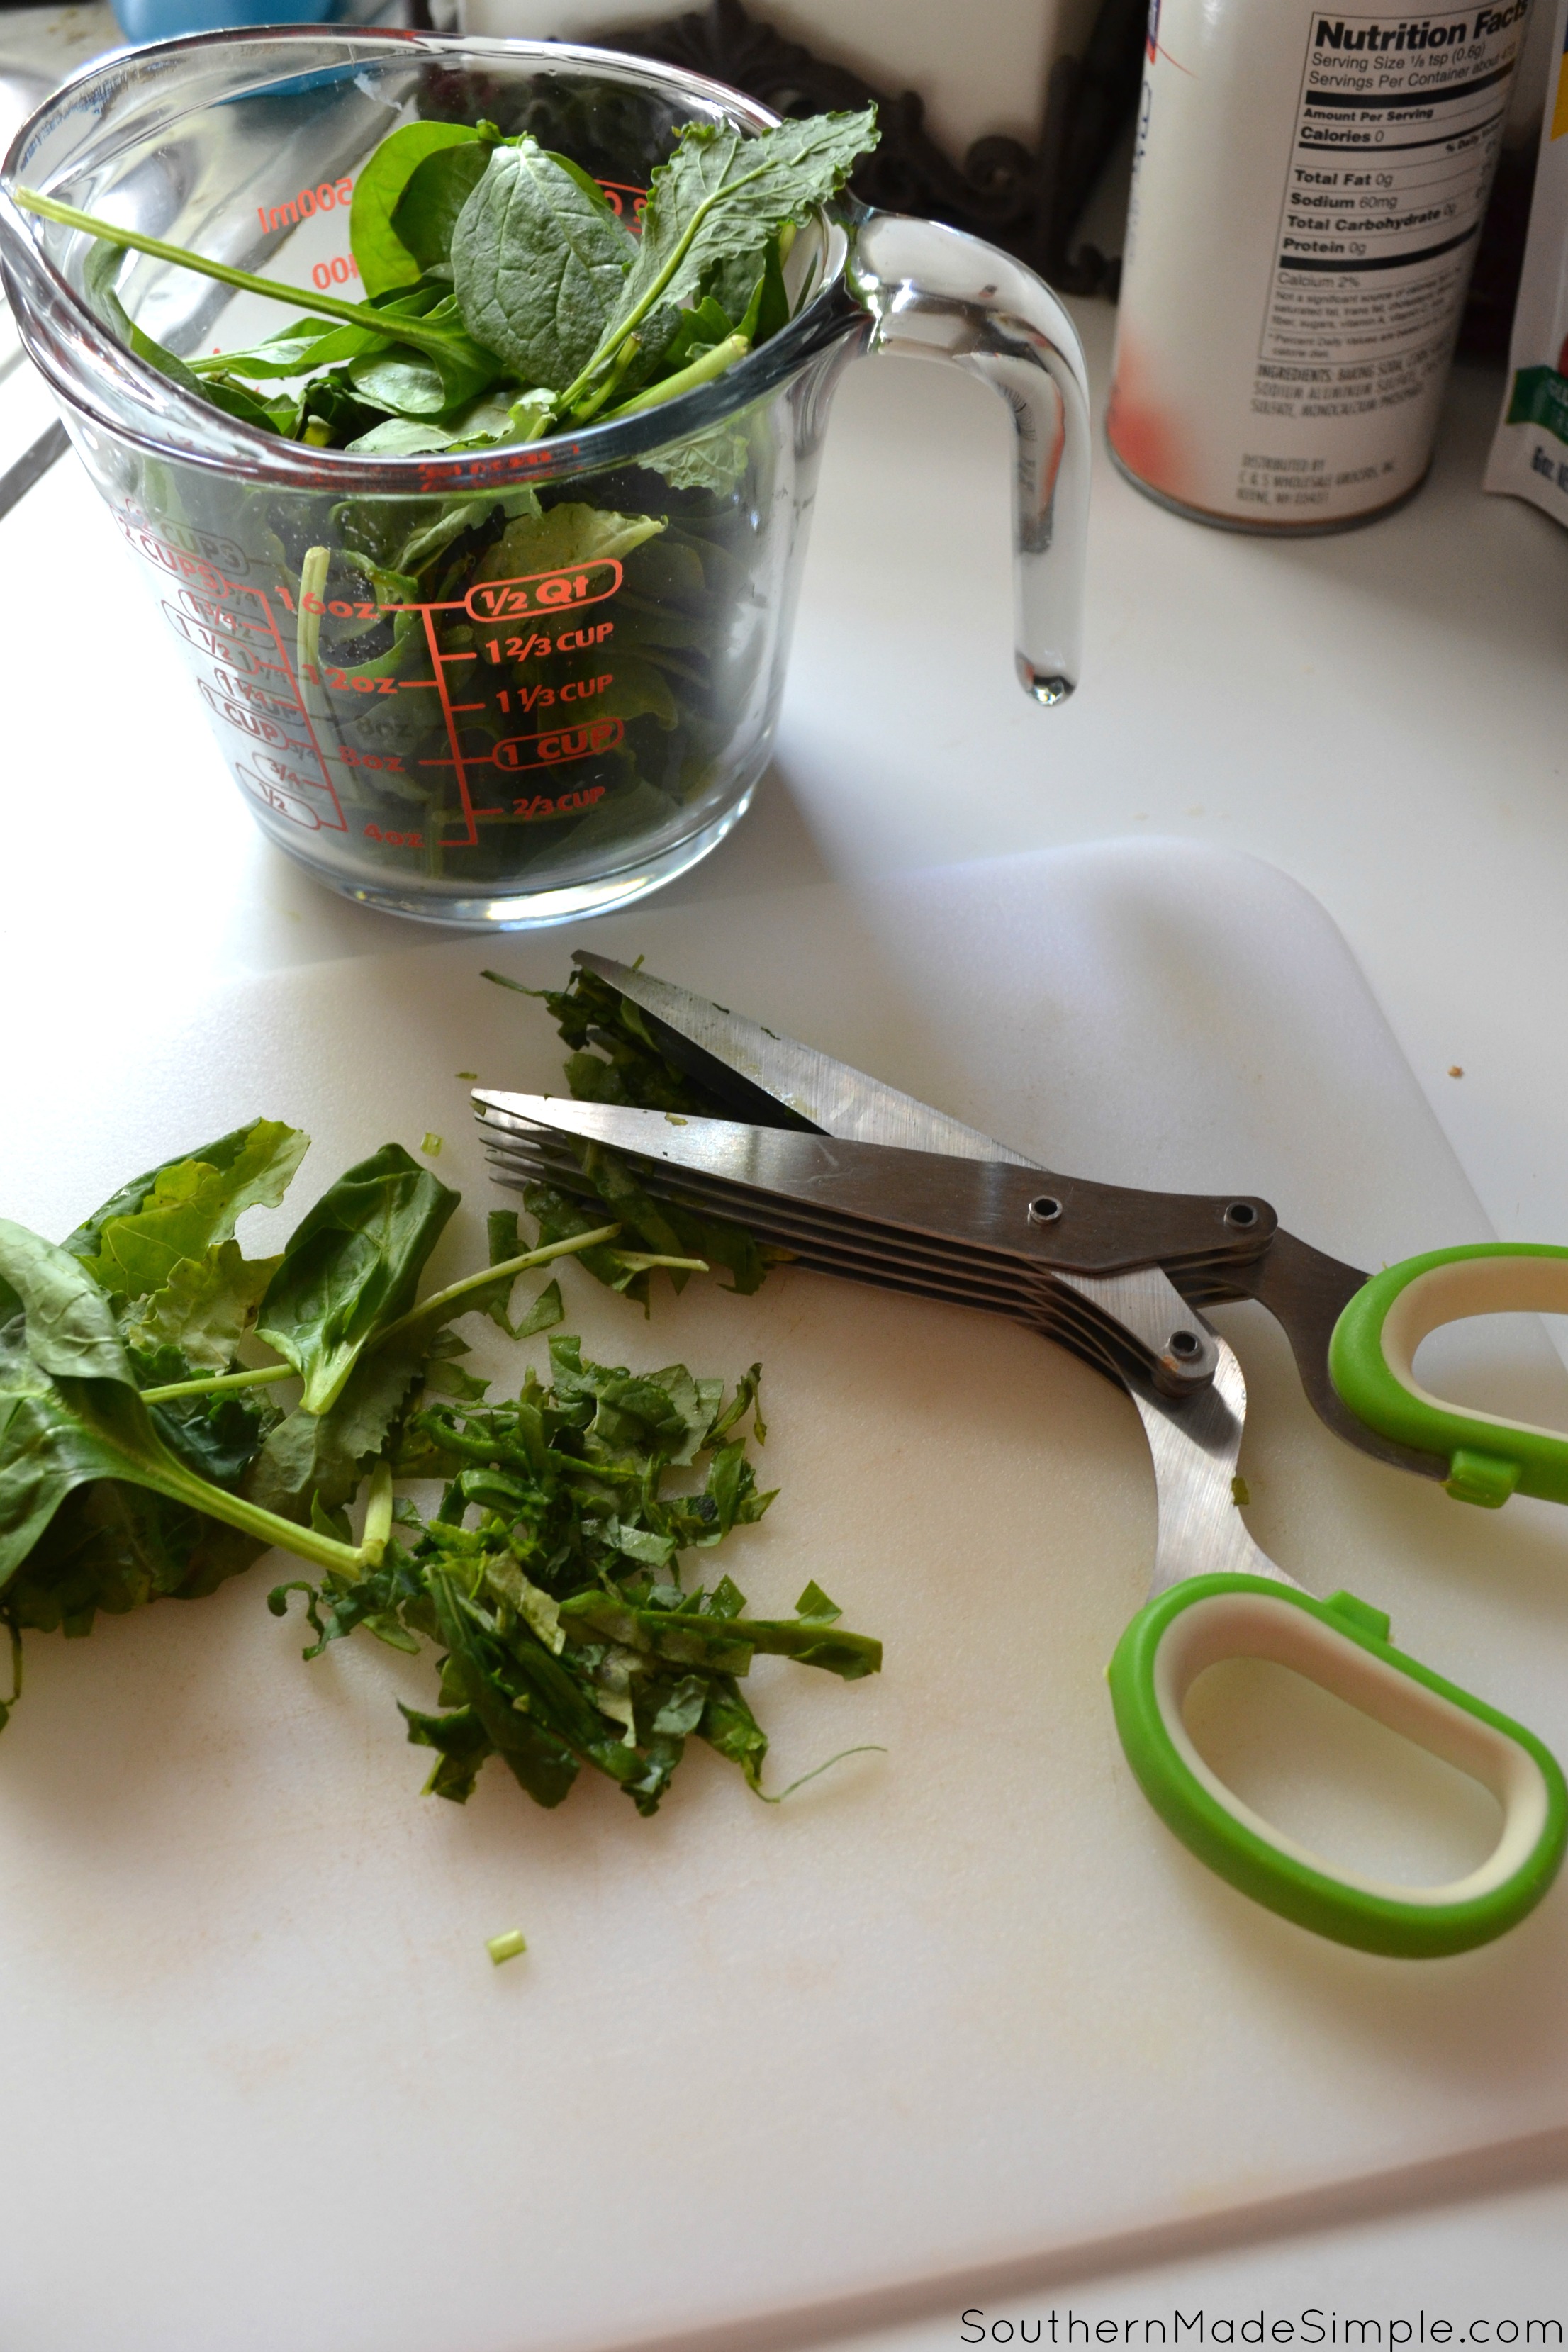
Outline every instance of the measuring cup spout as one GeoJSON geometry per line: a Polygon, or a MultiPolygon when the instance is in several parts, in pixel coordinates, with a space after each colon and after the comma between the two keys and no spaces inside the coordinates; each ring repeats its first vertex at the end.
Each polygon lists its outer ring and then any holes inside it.
{"type": "Polygon", "coordinates": [[[985,242],[942,225],[895,215],[873,214],[858,226],[847,273],[849,288],[873,317],[871,350],[952,362],[983,379],[1005,399],[1013,414],[1015,432],[1015,571],[1017,671],[1026,691],[1040,703],[1054,706],[1071,693],[1079,677],[1082,595],[1091,448],[1087,375],[1079,338],[1057,297],[1029,268],[985,242]]]}

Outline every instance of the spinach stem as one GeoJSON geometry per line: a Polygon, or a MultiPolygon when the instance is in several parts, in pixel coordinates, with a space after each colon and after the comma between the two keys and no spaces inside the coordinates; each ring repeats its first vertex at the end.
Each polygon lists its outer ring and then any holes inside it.
{"type": "Polygon", "coordinates": [[[580,425],[588,423],[605,404],[625,377],[641,347],[640,339],[634,334],[627,337],[621,348],[613,365],[599,386],[585,396],[572,412],[573,422],[580,425]]]}
{"type": "Polygon", "coordinates": [[[409,343],[439,358],[449,347],[451,336],[399,312],[394,320],[368,306],[351,303],[302,288],[279,283],[207,258],[190,250],[100,218],[33,190],[17,189],[13,198],[20,208],[120,247],[142,252],[259,296],[367,329],[388,341],[409,343]]]}
{"type": "Polygon", "coordinates": [[[717,344],[681,371],[637,394],[607,413],[606,422],[636,414],[676,398],[687,392],[720,376],[746,354],[750,348],[750,338],[737,332],[717,344]]]}
{"type": "MultiPolygon", "coordinates": [[[[622,1229],[617,1223],[558,1241],[480,1271],[436,1293],[389,1326],[374,1343],[371,1353],[405,1337],[437,1314],[443,1317],[462,1297],[550,1261],[613,1241],[622,1229]]],[[[197,1379],[140,1391],[142,1405],[158,1404],[194,1396],[216,1395],[300,1377],[292,1365],[281,1363],[205,1379],[197,1379]]],[[[661,1266],[707,1272],[708,1265],[701,1260],[616,1253],[623,1261],[641,1268],[661,1266]]]]}
{"type": "Polygon", "coordinates": [[[373,1569],[381,1566],[393,1522],[393,1472],[390,1461],[384,1457],[375,1463],[370,1475],[367,1496],[367,1505],[360,1549],[365,1563],[373,1569]]]}
{"type": "Polygon", "coordinates": [[[331,561],[331,551],[324,545],[309,547],[303,557],[300,583],[297,629],[297,667],[301,683],[318,667],[321,618],[331,561]]]}
{"type": "Polygon", "coordinates": [[[357,1578],[367,1563],[363,1550],[260,1507],[189,1471],[165,1454],[166,1468],[162,1462],[141,1467],[141,1482],[173,1499],[227,1524],[268,1547],[283,1549],[316,1565],[357,1578]]]}
{"type": "Polygon", "coordinates": [[[307,718],[317,735],[321,755],[345,770],[346,779],[342,796],[352,801],[360,797],[353,788],[357,781],[343,757],[342,737],[320,667],[320,636],[331,551],[325,545],[308,548],[301,563],[296,635],[298,685],[307,718]]]}
{"type": "Polygon", "coordinates": [[[383,1331],[374,1345],[376,1351],[406,1336],[435,1316],[444,1318],[454,1303],[468,1294],[554,1259],[613,1241],[622,1229],[617,1223],[557,1241],[487,1268],[432,1295],[383,1331]]]}
{"type": "Polygon", "coordinates": [[[691,246],[703,221],[717,204],[731,197],[755,180],[764,176],[770,166],[765,163],[750,173],[712,191],[696,208],[669,258],[626,319],[611,325],[577,378],[560,397],[563,411],[571,407],[628,334],[635,331],[648,314],[672,279],[691,246]]]}
{"type": "Polygon", "coordinates": [[[188,1397],[211,1394],[218,1395],[299,1377],[293,1365],[279,1363],[205,1379],[195,1379],[140,1391],[141,1400],[144,1405],[159,1404],[188,1397]]]}
{"type": "Polygon", "coordinates": [[[618,1251],[611,1253],[620,1264],[639,1272],[658,1268],[686,1270],[706,1273],[710,1270],[708,1263],[700,1259],[618,1251]]]}

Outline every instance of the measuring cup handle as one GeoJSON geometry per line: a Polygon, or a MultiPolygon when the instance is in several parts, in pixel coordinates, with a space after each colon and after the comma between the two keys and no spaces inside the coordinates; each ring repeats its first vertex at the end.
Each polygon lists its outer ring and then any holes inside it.
{"type": "Polygon", "coordinates": [[[1453,1954],[1490,1940],[1514,1926],[1541,1900],[1559,1871],[1568,1836],[1568,1790],[1554,1758],[1529,1731],[1390,1646],[1386,1617],[1346,1593],[1323,1602],[1291,1588],[1244,1574],[1215,1574],[1187,1579],[1151,1601],[1127,1627],[1108,1671],[1117,1726],[1127,1758],[1150,1803],[1191,1852],[1244,1895],[1323,1937],[1367,1950],[1413,1958],[1453,1954]],[[1503,1808],[1502,1833],[1489,1858],[1462,1879],[1432,1887],[1409,1887],[1340,1870],[1253,1812],[1202,1759],[1185,1727],[1182,1707],[1193,1683],[1209,1665],[1235,1657],[1264,1658],[1288,1666],[1487,1786],[1503,1808]]]}
{"type": "Polygon", "coordinates": [[[1330,1337],[1329,1370],[1335,1390],[1355,1417],[1380,1433],[1448,1462],[1447,1492],[1457,1498],[1496,1508],[1514,1491],[1568,1503],[1568,1440],[1558,1431],[1511,1423],[1478,1410],[1452,1405],[1426,1390],[1414,1372],[1414,1357],[1422,1340],[1447,1322],[1498,1312],[1568,1313],[1568,1248],[1500,1243],[1451,1247],[1404,1260],[1370,1279],[1345,1305],[1330,1337]]]}
{"type": "Polygon", "coordinates": [[[874,320],[871,350],[951,362],[979,376],[1007,400],[1015,423],[1016,485],[1015,564],[1017,671],[1026,690],[1044,705],[1059,703],[1078,684],[1091,446],[1088,386],[1081,345],[1070,320],[1050,289],[1027,267],[976,237],[934,222],[875,212],[858,226],[847,267],[847,283],[874,320]]]}

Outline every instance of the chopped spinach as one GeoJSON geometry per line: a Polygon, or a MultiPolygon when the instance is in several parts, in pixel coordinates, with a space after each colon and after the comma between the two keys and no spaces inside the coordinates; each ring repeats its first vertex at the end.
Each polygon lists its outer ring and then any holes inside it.
{"type": "Polygon", "coordinates": [[[757,1654],[785,1655],[851,1681],[880,1668],[880,1643],[837,1629],[838,1610],[813,1582],[788,1620],[754,1619],[730,1577],[685,1589],[680,1555],[716,1548],[734,1528],[761,1519],[775,1495],[759,1490],[741,1424],[763,1436],[754,1365],[726,1404],[721,1381],[695,1380],[682,1364],[641,1375],[584,1360],[575,1337],[551,1340],[551,1385],[529,1372],[516,1399],[431,1402],[414,1414],[396,1469],[447,1477],[442,1500],[409,1550],[395,1539],[376,1570],[331,1570],[319,1588],[300,1580],[275,1589],[268,1604],[279,1615],[300,1591],[314,1639],[308,1658],[360,1626],[410,1653],[431,1638],[444,1650],[436,1711],[402,1706],[410,1741],[436,1751],[426,1791],[466,1802],[483,1763],[497,1755],[535,1802],[558,1805],[585,1766],[613,1780],[645,1815],[656,1811],[693,1734],[734,1763],[759,1794],[767,1741],[739,1685],[757,1654]]]}
{"type": "Polygon", "coordinates": [[[515,1323],[510,1303],[520,1274],[575,1254],[617,1288],[646,1287],[651,1255],[616,1244],[647,1237],[651,1206],[618,1193],[616,1213],[542,1214],[539,1243],[524,1249],[515,1212],[490,1214],[488,1267],[418,1299],[420,1276],[459,1198],[393,1142],[344,1172],[294,1229],[278,1257],[247,1260],[234,1234],[246,1209],[280,1204],[309,1139],[283,1123],[258,1119],[124,1184],[59,1246],[0,1218],[0,1620],[10,1638],[14,1676],[1,1727],[20,1691],[24,1633],[89,1633],[98,1612],[205,1595],[274,1544],[309,1562],[323,1580],[281,1585],[269,1597],[276,1614],[301,1590],[318,1652],[359,1626],[400,1650],[442,1649],[437,1708],[404,1709],[410,1740],[436,1751],[428,1789],[461,1801],[492,1754],[541,1804],[558,1804],[585,1765],[616,1781],[644,1814],[656,1810],[692,1735],[736,1763],[758,1794],[767,1743],[739,1685],[755,1654],[782,1654],[851,1680],[879,1669],[879,1644],[838,1628],[837,1609],[812,1582],[790,1619],[752,1618],[731,1580],[685,1590],[679,1562],[761,1518],[774,1496],[759,1489],[742,1427],[764,1440],[756,1365],[733,1388],[674,1365],[643,1374],[586,1361],[575,1337],[550,1339],[551,1385],[529,1370],[515,1398],[498,1400],[463,1366],[454,1320],[481,1311],[516,1339],[555,1328],[564,1318],[559,1282],[549,1280],[515,1323]],[[395,1477],[442,1480],[440,1503],[428,1520],[392,1486],[395,1477]],[[298,1379],[301,1394],[289,1410],[272,1402],[275,1386],[298,1379]],[[247,1367],[240,1354],[260,1341],[282,1360],[247,1367]],[[345,1508],[359,1496],[366,1507],[357,1544],[345,1508]]]}

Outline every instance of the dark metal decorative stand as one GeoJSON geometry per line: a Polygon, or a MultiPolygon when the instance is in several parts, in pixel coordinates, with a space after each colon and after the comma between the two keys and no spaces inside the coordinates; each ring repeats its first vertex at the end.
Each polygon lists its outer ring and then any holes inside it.
{"type": "Polygon", "coordinates": [[[878,104],[880,144],[854,174],[854,192],[869,205],[926,215],[980,235],[1021,257],[1063,292],[1114,296],[1121,266],[1091,247],[1070,252],[1072,233],[1098,178],[1135,110],[1142,74],[1146,0],[1103,0],[1083,58],[1059,58],[1049,78],[1040,145],[1034,152],[1012,137],[982,137],[957,165],[925,130],[923,100],[912,90],[890,95],[748,14],[741,0],[710,0],[707,9],[622,31],[609,23],[601,36],[606,46],[698,71],[738,88],[780,114],[796,115],[878,104]]]}

